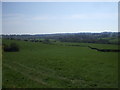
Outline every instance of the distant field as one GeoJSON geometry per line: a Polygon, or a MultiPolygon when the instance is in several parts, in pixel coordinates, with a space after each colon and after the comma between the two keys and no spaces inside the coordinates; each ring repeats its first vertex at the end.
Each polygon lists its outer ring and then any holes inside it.
{"type": "Polygon", "coordinates": [[[56,44],[60,45],[58,44],[65,45],[80,45],[84,47],[85,46],[90,46],[95,47],[101,49],[118,49],[119,47],[119,45],[109,44],[101,44],[89,43],[65,43],[67,42],[61,43],[61,42],[56,44]]]}
{"type": "Polygon", "coordinates": [[[18,44],[20,48],[20,52],[3,52],[3,78],[2,87],[5,88],[56,88],[115,88],[117,87],[118,77],[118,53],[114,52],[99,52],[95,50],[93,50],[87,47],[76,47],[68,46],[66,45],[80,44],[78,45],[98,47],[97,48],[117,49],[118,47],[117,45],[101,44],[80,43],[62,43],[58,42],[58,43],[52,45],[50,44],[45,44],[38,42],[39,43],[21,41],[13,40],[4,40],[3,43],[5,43],[9,44],[12,42],[14,42],[18,44]]]}

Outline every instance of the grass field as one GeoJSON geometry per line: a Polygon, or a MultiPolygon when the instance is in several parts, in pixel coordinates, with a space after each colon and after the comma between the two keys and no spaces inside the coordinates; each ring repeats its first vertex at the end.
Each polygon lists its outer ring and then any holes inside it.
{"type": "MultiPolygon", "coordinates": [[[[118,63],[117,65],[118,59],[118,53],[112,52],[99,52],[95,50],[93,50],[87,47],[78,47],[66,46],[64,45],[77,44],[75,43],[59,43],[55,45],[45,44],[38,42],[40,43],[27,42],[23,41],[11,40],[4,40],[3,42],[8,44],[12,42],[14,42],[18,44],[20,48],[20,52],[3,52],[3,60],[2,58],[3,66],[3,78],[2,87],[5,88],[11,87],[12,88],[63,88],[113,88],[118,87],[118,63]],[[63,45],[58,45],[61,44],[63,45]]],[[[102,44],[76,43],[82,45],[87,45],[100,48],[106,48],[115,49],[119,47],[116,45],[102,44]]]]}

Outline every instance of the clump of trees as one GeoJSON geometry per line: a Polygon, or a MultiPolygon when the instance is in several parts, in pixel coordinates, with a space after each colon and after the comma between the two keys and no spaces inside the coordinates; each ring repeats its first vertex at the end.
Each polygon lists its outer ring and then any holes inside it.
{"type": "Polygon", "coordinates": [[[4,44],[3,45],[3,50],[6,52],[16,52],[20,50],[18,45],[15,43],[11,43],[10,45],[4,44]]]}
{"type": "Polygon", "coordinates": [[[51,43],[49,39],[44,39],[46,40],[41,41],[46,44],[50,44],[51,43]]]}

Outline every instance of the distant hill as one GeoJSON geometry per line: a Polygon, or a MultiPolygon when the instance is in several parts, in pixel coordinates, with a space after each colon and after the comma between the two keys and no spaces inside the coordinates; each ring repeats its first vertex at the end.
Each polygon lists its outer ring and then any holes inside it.
{"type": "Polygon", "coordinates": [[[12,35],[2,35],[2,38],[13,39],[24,40],[28,40],[32,39],[32,40],[47,39],[52,39],[62,42],[73,42],[88,43],[96,43],[111,44],[120,44],[119,37],[120,39],[120,32],[104,32],[100,33],[66,33],[50,34],[40,34],[30,35],[28,34],[24,35],[26,34],[20,35],[14,35],[16,34],[12,35]]]}

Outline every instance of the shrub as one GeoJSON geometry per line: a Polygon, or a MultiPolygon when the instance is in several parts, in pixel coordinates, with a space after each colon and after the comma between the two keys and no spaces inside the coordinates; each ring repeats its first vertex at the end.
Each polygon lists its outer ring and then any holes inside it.
{"type": "Polygon", "coordinates": [[[3,50],[6,52],[14,52],[19,51],[19,47],[16,43],[12,43],[9,45],[3,44],[3,50]]]}
{"type": "Polygon", "coordinates": [[[10,46],[11,51],[19,51],[19,46],[15,43],[11,43],[10,46]]]}
{"type": "Polygon", "coordinates": [[[43,42],[43,43],[48,44],[50,44],[51,43],[49,39],[45,39],[43,42]]]}

